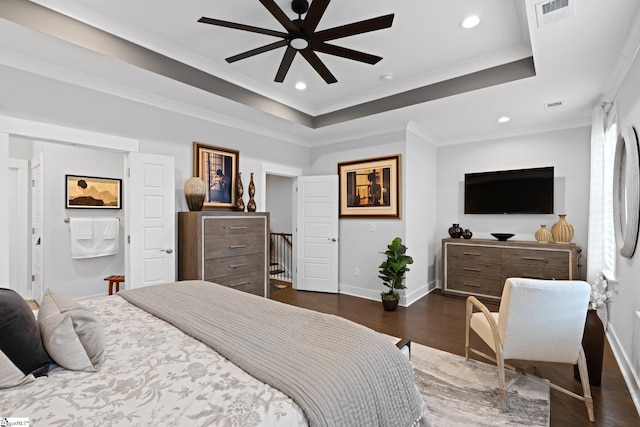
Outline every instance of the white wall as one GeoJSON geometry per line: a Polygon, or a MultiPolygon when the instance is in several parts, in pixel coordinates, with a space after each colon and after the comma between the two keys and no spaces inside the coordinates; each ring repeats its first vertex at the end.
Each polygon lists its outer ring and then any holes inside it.
{"type": "MultiPolygon", "coordinates": [[[[557,214],[567,214],[567,221],[573,225],[575,234],[572,242],[578,245],[583,251],[583,262],[586,255],[589,194],[590,142],[590,127],[550,132],[442,147],[438,148],[438,168],[437,227],[435,231],[439,238],[449,237],[448,228],[454,223],[459,223],[464,228],[469,228],[473,233],[474,238],[494,238],[489,234],[496,232],[515,233],[513,240],[535,240],[534,234],[541,224],[546,224],[548,229],[558,220],[557,215],[465,215],[463,201],[464,191],[463,186],[465,173],[550,166],[555,166],[555,195],[554,209],[557,214]]],[[[581,269],[583,276],[586,269],[584,265],[581,269]]]]}
{"type": "Polygon", "coordinates": [[[279,233],[292,233],[294,228],[292,215],[293,211],[293,201],[292,196],[293,178],[268,174],[266,177],[267,194],[266,209],[270,214],[270,227],[272,232],[279,233]]]}
{"type": "MultiPolygon", "coordinates": [[[[10,278],[9,267],[10,240],[9,227],[9,212],[7,203],[0,203],[0,229],[0,287],[10,288],[9,283],[10,278]]],[[[9,134],[0,132],[0,185],[3,184],[5,189],[8,184],[9,180],[8,158],[9,160],[9,134]]]]}
{"type": "MultiPolygon", "coordinates": [[[[609,317],[608,336],[635,401],[636,407],[640,408],[640,284],[638,280],[640,276],[640,245],[633,258],[627,259],[618,255],[616,259],[618,284],[610,304],[608,304],[609,317]]],[[[634,126],[636,132],[640,131],[640,56],[636,58],[614,101],[614,105],[618,115],[618,130],[627,125],[634,126]]]]}
{"type": "MultiPolygon", "coordinates": [[[[400,237],[405,241],[405,215],[400,219],[340,219],[339,224],[339,284],[340,292],[376,300],[380,300],[380,292],[385,290],[378,276],[378,266],[384,259],[382,253],[395,237],[400,237]],[[359,277],[354,274],[354,268],[359,268],[359,277]]],[[[395,154],[400,154],[405,159],[406,135],[404,131],[387,134],[349,142],[349,150],[344,150],[344,144],[336,144],[313,148],[311,158],[311,167],[304,175],[328,175],[337,173],[337,163],[347,161],[365,159],[395,154]]]]}
{"type": "Polygon", "coordinates": [[[406,236],[405,243],[408,248],[408,253],[415,259],[406,277],[406,303],[410,305],[436,286],[434,267],[436,260],[436,254],[440,241],[435,232],[436,217],[437,179],[437,148],[429,142],[427,137],[421,135],[421,129],[410,123],[406,135],[406,155],[403,160],[403,190],[404,208],[403,215],[406,219],[406,236]]]}
{"type": "Polygon", "coordinates": [[[42,242],[44,266],[44,289],[49,288],[75,298],[84,298],[92,296],[107,295],[107,283],[103,279],[110,274],[124,274],[124,210],[96,209],[65,209],[65,174],[81,175],[124,179],[124,154],[58,144],[43,144],[44,163],[43,204],[44,209],[42,242]],[[115,255],[85,259],[72,259],[70,251],[71,243],[69,225],[63,221],[67,217],[120,217],[119,253],[115,255]]]}
{"type": "MultiPolygon", "coordinates": [[[[230,149],[239,150],[239,167],[244,188],[243,200],[246,206],[249,199],[248,188],[251,172],[254,172],[254,184],[256,188],[254,199],[258,207],[262,206],[261,201],[262,176],[262,166],[263,162],[302,169],[308,167],[308,148],[284,142],[268,137],[261,137],[257,138],[255,134],[211,123],[205,123],[204,126],[180,129],[185,133],[179,140],[140,140],[140,152],[173,156],[175,159],[176,211],[188,211],[184,194],[184,182],[193,175],[193,142],[197,141],[204,144],[230,149]]],[[[167,122],[166,127],[171,123],[167,122]]]]}

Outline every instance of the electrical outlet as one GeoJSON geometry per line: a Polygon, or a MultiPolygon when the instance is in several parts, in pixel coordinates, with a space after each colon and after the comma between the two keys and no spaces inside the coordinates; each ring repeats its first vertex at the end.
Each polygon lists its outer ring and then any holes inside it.
{"type": "Polygon", "coordinates": [[[358,277],[360,273],[360,271],[358,267],[357,267],[355,268],[354,269],[354,276],[358,277]]]}

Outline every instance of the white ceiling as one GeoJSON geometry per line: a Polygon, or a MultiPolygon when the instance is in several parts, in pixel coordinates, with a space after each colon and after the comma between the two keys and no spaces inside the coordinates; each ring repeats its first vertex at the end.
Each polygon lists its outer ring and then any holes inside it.
{"type": "MultiPolygon", "coordinates": [[[[593,105],[614,95],[611,91],[629,49],[628,41],[639,11],[637,0],[575,0],[575,15],[538,28],[535,13],[536,0],[458,0],[454,1],[400,0],[333,0],[319,23],[318,31],[391,13],[396,14],[391,28],[337,40],[334,44],[384,57],[376,66],[322,54],[318,54],[339,82],[327,85],[299,54],[282,84],[273,81],[284,52],[284,47],[230,64],[224,58],[276,41],[274,37],[198,23],[202,16],[282,31],[282,27],[257,0],[182,0],[32,0],[41,5],[261,95],[313,117],[394,95],[394,100],[402,100],[400,93],[533,56],[536,75],[534,76],[314,129],[183,83],[83,47],[83,40],[74,41],[71,29],[63,41],[46,33],[58,24],[0,17],[0,115],[68,122],[70,117],[44,103],[40,107],[25,101],[25,95],[37,96],[47,92],[82,99],[94,90],[128,101],[135,100],[151,108],[174,111],[211,121],[219,121],[306,145],[319,145],[403,128],[412,120],[438,145],[443,145],[589,124],[593,105]],[[482,18],[479,27],[463,30],[459,23],[471,13],[482,18]],[[544,104],[564,100],[563,108],[545,111],[544,104]],[[501,125],[495,121],[501,114],[511,116],[511,122],[501,125]],[[304,91],[295,90],[294,83],[304,80],[309,87],[304,91]],[[385,72],[394,74],[391,82],[380,79],[385,72]]],[[[122,136],[141,137],[139,128],[113,123],[122,136]]],[[[296,18],[289,0],[275,1],[291,19],[296,18]]],[[[29,0],[2,0],[20,9],[29,0]]],[[[92,127],[91,118],[84,118],[84,127],[92,127]]]]}

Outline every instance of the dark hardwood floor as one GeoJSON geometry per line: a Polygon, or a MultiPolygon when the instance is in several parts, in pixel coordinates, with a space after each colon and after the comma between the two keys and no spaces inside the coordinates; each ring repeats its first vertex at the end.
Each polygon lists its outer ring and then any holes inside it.
{"type": "MultiPolygon", "coordinates": [[[[394,312],[385,312],[380,302],[339,294],[329,294],[299,291],[289,288],[271,292],[271,299],[294,305],[340,316],[367,326],[377,331],[393,336],[410,338],[415,342],[459,355],[464,355],[465,313],[465,300],[443,296],[437,291],[424,297],[407,308],[400,307],[394,312]]],[[[595,410],[595,423],[589,422],[584,404],[580,401],[551,389],[551,427],[575,427],[590,426],[623,427],[640,426],[640,418],[608,343],[605,346],[604,363],[601,387],[592,387],[595,410]]],[[[557,364],[539,364],[538,368],[542,376],[581,395],[581,387],[579,382],[573,379],[573,366],[557,364]]],[[[482,348],[478,337],[472,344],[477,348],[482,348]]],[[[488,305],[490,310],[497,311],[497,306],[488,305]]]]}

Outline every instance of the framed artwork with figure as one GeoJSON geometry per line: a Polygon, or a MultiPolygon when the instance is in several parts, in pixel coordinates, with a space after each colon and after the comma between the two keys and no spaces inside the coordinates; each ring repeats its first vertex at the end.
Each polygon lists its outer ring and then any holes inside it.
{"type": "Polygon", "coordinates": [[[237,179],[239,168],[239,151],[235,150],[207,145],[198,142],[194,142],[194,176],[197,176],[204,180],[207,188],[203,209],[233,209],[236,201],[236,195],[237,179]]]}
{"type": "Polygon", "coordinates": [[[400,218],[400,154],[390,156],[338,163],[340,210],[340,218],[359,217],[400,218]]]}

